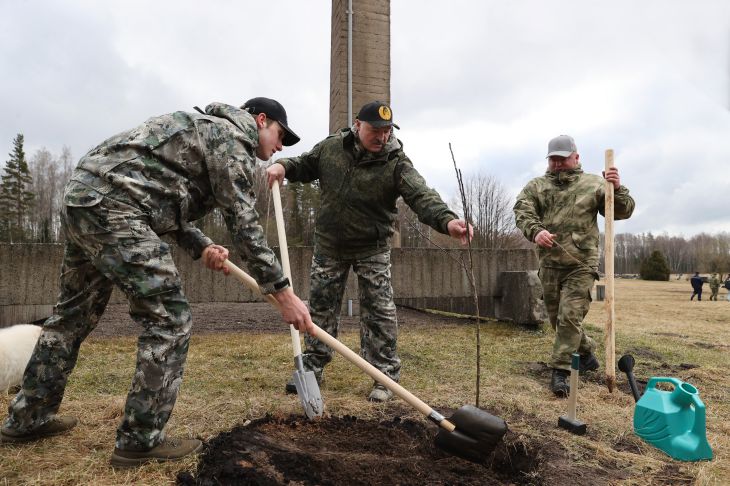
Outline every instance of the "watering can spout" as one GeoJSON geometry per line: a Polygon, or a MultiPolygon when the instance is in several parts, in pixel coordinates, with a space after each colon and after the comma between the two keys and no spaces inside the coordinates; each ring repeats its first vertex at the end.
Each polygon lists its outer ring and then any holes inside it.
{"type": "Polygon", "coordinates": [[[698,390],[693,386],[676,378],[653,377],[648,382],[646,391],[636,404],[634,416],[634,429],[636,434],[644,440],[677,460],[688,461],[711,460],[713,455],[706,437],[706,416],[704,403],[700,400],[698,390]],[[671,392],[656,389],[658,383],[669,383],[675,387],[671,392]]]}

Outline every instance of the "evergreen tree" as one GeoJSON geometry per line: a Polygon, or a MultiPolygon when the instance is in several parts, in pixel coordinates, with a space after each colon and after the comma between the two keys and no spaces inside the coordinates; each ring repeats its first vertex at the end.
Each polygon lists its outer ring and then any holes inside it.
{"type": "Polygon", "coordinates": [[[665,281],[669,280],[670,269],[663,254],[659,250],[654,250],[649,257],[642,261],[640,269],[640,276],[642,280],[665,281]]]}
{"type": "Polygon", "coordinates": [[[8,241],[23,241],[25,237],[25,223],[35,195],[30,190],[32,180],[24,152],[24,138],[23,134],[18,134],[13,141],[13,151],[9,154],[10,158],[6,163],[0,186],[0,230],[4,239],[8,241]]]}

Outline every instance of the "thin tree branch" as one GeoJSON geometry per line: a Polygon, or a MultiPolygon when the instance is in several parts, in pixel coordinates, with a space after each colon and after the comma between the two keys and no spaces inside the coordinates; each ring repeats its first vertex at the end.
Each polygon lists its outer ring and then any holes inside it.
{"type": "Polygon", "coordinates": [[[473,258],[470,234],[469,230],[471,226],[470,208],[467,204],[463,181],[462,174],[457,165],[450,141],[449,148],[456,174],[459,190],[461,197],[465,223],[466,223],[467,249],[469,264],[466,274],[472,288],[477,320],[476,321],[476,384],[475,405],[479,408],[480,400],[481,362],[481,335],[480,337],[481,324],[478,293],[473,268],[473,258]]]}

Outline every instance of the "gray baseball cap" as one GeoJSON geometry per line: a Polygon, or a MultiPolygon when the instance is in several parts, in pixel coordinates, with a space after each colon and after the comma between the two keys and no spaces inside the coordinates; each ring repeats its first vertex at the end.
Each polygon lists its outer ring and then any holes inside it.
{"type": "Polygon", "coordinates": [[[577,152],[575,141],[570,135],[560,135],[552,139],[551,139],[548,145],[548,153],[546,157],[556,156],[569,157],[572,153],[577,152]]]}

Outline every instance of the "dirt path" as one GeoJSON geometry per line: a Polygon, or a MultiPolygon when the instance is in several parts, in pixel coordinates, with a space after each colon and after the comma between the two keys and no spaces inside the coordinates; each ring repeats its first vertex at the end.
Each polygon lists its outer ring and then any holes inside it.
{"type": "MultiPolygon", "coordinates": [[[[289,333],[288,327],[281,319],[280,314],[267,303],[195,303],[191,305],[193,317],[193,334],[198,335],[225,332],[289,333]]],[[[92,333],[92,337],[136,336],[141,330],[129,316],[127,304],[114,304],[107,307],[97,327],[92,333]]],[[[436,327],[455,322],[466,322],[461,319],[445,318],[434,314],[398,307],[398,320],[400,328],[423,326],[436,327]]],[[[359,327],[359,316],[350,317],[342,316],[340,325],[345,329],[359,327]]]]}

